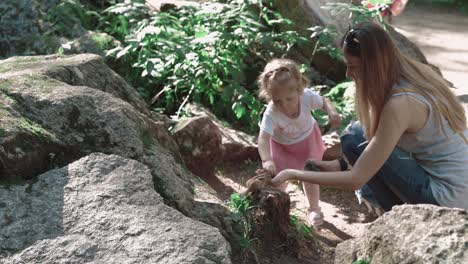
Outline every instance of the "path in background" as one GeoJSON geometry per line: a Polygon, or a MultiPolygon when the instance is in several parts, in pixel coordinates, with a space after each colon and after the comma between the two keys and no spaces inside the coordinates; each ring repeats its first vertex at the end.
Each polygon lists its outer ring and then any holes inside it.
{"type": "Polygon", "coordinates": [[[428,61],[438,67],[439,67],[444,77],[452,83],[456,89],[453,90],[461,99],[464,103],[465,109],[468,109],[468,15],[464,15],[460,13],[455,9],[417,5],[417,6],[409,4],[402,14],[394,18],[392,25],[401,33],[407,37],[417,45],[425,55],[428,61]]]}

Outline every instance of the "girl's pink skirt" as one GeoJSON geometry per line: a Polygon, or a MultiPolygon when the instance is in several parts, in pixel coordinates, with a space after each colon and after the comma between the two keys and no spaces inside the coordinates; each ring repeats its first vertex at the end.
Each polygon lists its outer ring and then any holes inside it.
{"type": "Polygon", "coordinates": [[[322,160],[323,155],[326,148],[325,144],[323,142],[321,133],[319,128],[317,122],[315,122],[313,130],[309,136],[303,140],[297,143],[289,145],[280,144],[271,139],[270,140],[270,152],[274,163],[276,168],[277,173],[285,169],[298,169],[303,170],[305,161],[309,159],[322,160]]]}

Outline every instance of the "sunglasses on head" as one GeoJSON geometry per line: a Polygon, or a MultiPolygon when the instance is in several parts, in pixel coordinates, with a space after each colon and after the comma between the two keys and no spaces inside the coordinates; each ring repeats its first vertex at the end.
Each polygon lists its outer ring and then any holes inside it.
{"type": "Polygon", "coordinates": [[[346,35],[345,39],[344,40],[344,44],[348,46],[358,46],[360,42],[359,41],[357,37],[357,30],[353,29],[350,29],[346,35]]]}

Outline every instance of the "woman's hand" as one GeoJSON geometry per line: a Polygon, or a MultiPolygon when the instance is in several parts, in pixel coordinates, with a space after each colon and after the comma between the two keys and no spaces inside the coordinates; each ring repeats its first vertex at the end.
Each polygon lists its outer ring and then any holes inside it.
{"type": "MultiPolygon", "coordinates": [[[[341,171],[341,167],[340,163],[338,159],[334,159],[336,160],[327,161],[315,160],[311,160],[320,170],[321,171],[333,172],[337,171],[341,171]]],[[[348,168],[347,166],[346,168],[348,168]]]]}
{"type": "Polygon", "coordinates": [[[276,175],[271,181],[271,183],[275,186],[279,185],[289,180],[295,179],[294,178],[294,172],[297,170],[289,169],[285,169],[276,175]]]}

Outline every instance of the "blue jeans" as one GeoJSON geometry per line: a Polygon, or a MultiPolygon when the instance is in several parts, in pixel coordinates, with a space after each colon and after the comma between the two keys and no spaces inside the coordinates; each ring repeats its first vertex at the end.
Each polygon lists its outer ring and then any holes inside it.
{"type": "MultiPolygon", "coordinates": [[[[381,208],[386,211],[391,210],[392,206],[405,203],[416,204],[431,204],[438,205],[432,193],[430,186],[430,177],[427,173],[410,154],[396,147],[394,150],[381,168],[360,190],[362,197],[369,201],[376,201],[381,208]]],[[[353,166],[368,144],[364,136],[363,130],[359,123],[355,123],[348,126],[341,137],[342,152],[353,166]]]]}

